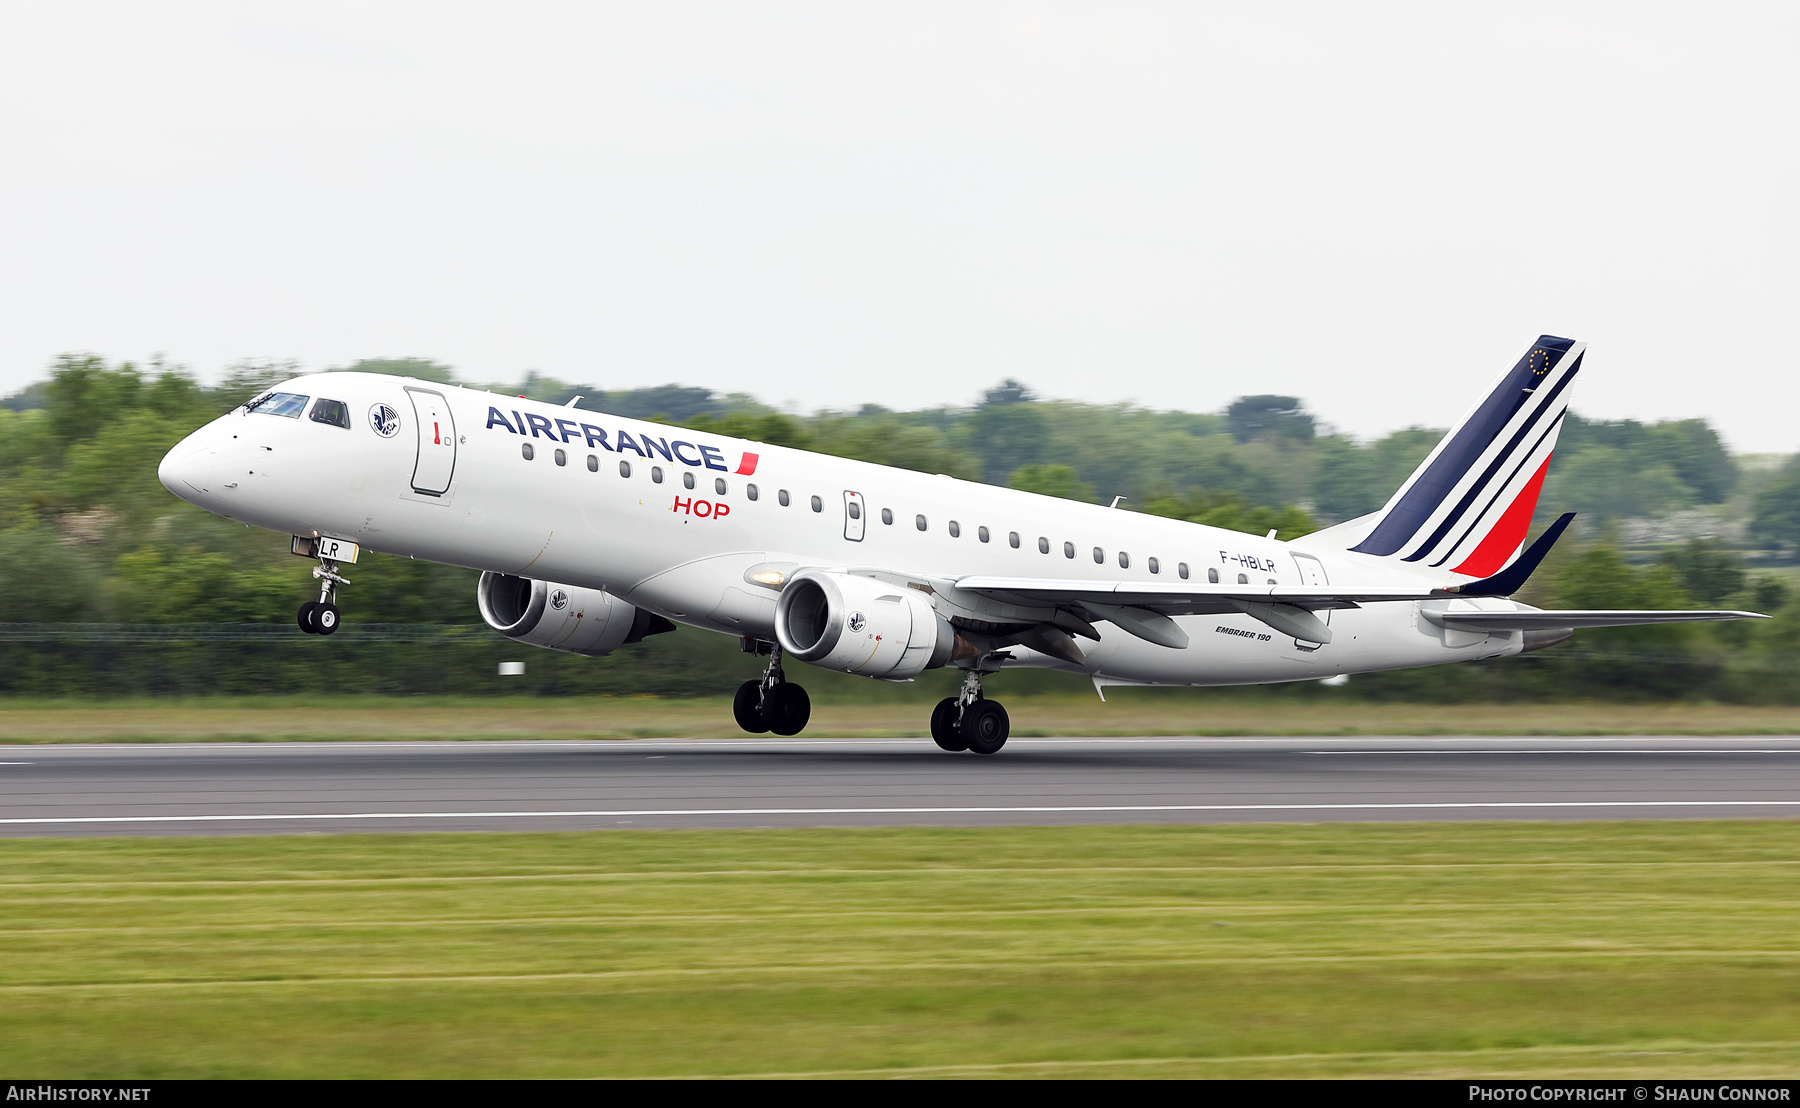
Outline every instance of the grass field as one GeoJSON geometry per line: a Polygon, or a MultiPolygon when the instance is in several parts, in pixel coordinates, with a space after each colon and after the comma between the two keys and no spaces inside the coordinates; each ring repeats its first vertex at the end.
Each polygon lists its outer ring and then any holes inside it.
{"type": "Polygon", "coordinates": [[[321,836],[151,840],[8,840],[0,849],[0,1070],[37,1077],[758,1075],[763,1074],[1190,1076],[1337,1075],[1800,1076],[1800,822],[1381,824],[321,836]]]}
{"type": "MultiPolygon", "coordinates": [[[[637,697],[530,699],[367,697],[224,698],[98,701],[0,701],[0,743],[102,742],[693,737],[739,737],[727,699],[637,697]]],[[[1800,708],[1701,704],[1401,704],[1264,700],[1205,691],[1112,689],[1107,704],[1092,696],[1007,698],[1015,736],[1292,735],[1581,734],[1800,734],[1800,708]]],[[[807,737],[925,737],[929,704],[824,702],[816,704],[807,737]]]]}

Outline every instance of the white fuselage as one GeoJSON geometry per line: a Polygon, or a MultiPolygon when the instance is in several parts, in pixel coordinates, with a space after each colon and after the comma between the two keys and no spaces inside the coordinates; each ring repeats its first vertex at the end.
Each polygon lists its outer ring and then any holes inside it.
{"type": "MultiPolygon", "coordinates": [[[[776,592],[749,579],[754,566],[870,569],[942,580],[977,575],[1148,582],[1209,579],[1276,584],[1419,585],[1421,578],[1332,544],[1287,543],[1233,531],[423,381],[360,373],[330,373],[294,378],[277,390],[344,402],[349,428],[300,417],[233,412],[198,430],[167,456],[159,476],[183,498],[221,515],[275,531],[351,539],[369,550],[597,589],[680,623],[772,641],[776,592]]],[[[1418,602],[1387,602],[1329,613],[1332,642],[1311,650],[1246,614],[1177,617],[1190,642],[1184,650],[1157,645],[1103,623],[1081,666],[1013,646],[1011,663],[1088,673],[1102,683],[1214,685],[1289,681],[1518,653],[1521,635],[1449,633],[1420,617],[1418,602]]]]}

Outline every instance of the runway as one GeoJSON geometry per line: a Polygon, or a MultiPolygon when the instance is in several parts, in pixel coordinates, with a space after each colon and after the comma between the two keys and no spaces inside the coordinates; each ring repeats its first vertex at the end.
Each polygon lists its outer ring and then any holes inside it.
{"type": "Polygon", "coordinates": [[[1800,817],[1800,736],[1774,738],[1615,737],[1549,738],[1015,739],[995,758],[939,752],[928,740],[799,739],[0,746],[0,836],[194,835],[378,831],[1225,822],[1274,821],[1800,817]]]}

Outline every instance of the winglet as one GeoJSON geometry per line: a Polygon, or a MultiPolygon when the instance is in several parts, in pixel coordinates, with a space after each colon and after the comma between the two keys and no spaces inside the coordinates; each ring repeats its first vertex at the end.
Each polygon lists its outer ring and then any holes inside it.
{"type": "Polygon", "coordinates": [[[1510,596],[1522,588],[1575,517],[1576,513],[1570,512],[1562,515],[1518,558],[1500,573],[1444,591],[1466,596],[1510,596]]]}

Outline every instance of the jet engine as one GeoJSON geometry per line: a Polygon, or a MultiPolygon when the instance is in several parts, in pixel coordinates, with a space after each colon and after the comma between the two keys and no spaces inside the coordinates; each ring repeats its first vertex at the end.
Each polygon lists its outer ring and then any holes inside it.
{"type": "Polygon", "coordinates": [[[871,578],[818,570],[803,570],[788,580],[776,604],[775,629],[782,648],[793,657],[826,668],[872,677],[899,680],[913,677],[924,669],[942,667],[951,657],[956,637],[950,624],[939,616],[921,593],[871,578]]]}
{"type": "Polygon", "coordinates": [[[622,601],[602,590],[556,584],[488,571],[482,573],[478,587],[478,606],[484,622],[493,630],[525,644],[590,656],[604,656],[620,646],[638,642],[646,636],[676,629],[670,621],[622,601]]]}

